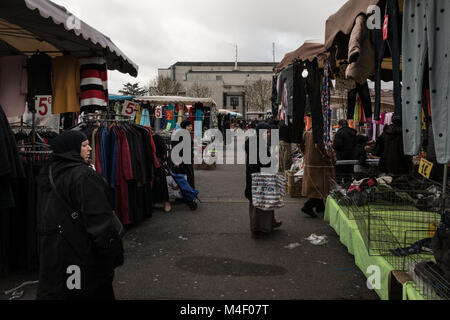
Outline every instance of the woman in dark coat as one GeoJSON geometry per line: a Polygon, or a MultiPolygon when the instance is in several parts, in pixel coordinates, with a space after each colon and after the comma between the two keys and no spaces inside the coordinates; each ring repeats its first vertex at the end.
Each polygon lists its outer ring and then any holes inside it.
{"type": "Polygon", "coordinates": [[[262,164],[259,157],[259,131],[266,128],[268,135],[266,141],[268,145],[268,156],[270,156],[270,147],[269,143],[270,139],[270,131],[271,127],[265,123],[260,123],[256,128],[256,133],[257,139],[253,140],[257,142],[257,160],[255,164],[250,163],[250,143],[251,139],[247,139],[245,143],[246,159],[246,181],[245,196],[249,201],[250,228],[253,236],[256,237],[269,234],[276,228],[280,227],[282,223],[275,220],[274,210],[266,211],[254,207],[252,203],[252,179],[251,175],[254,173],[260,173],[262,167],[270,167],[270,163],[266,165],[262,164]]]}
{"type": "Polygon", "coordinates": [[[153,137],[156,149],[156,155],[160,164],[160,167],[156,169],[155,182],[153,186],[153,197],[154,203],[163,202],[164,206],[164,212],[171,212],[171,206],[169,200],[168,188],[165,169],[167,169],[167,160],[168,156],[166,143],[162,137],[157,134],[156,133],[153,137]]]}
{"type": "Polygon", "coordinates": [[[37,299],[54,300],[115,300],[112,284],[115,268],[123,264],[123,247],[119,232],[121,226],[112,210],[109,199],[110,190],[104,179],[93,170],[87,162],[91,149],[86,135],[76,131],[69,131],[62,134],[52,141],[53,158],[48,167],[42,170],[38,179],[39,186],[38,205],[38,226],[40,250],[40,266],[37,299]],[[55,187],[52,187],[51,179],[52,177],[55,187]]]}
{"type": "MultiPolygon", "coordinates": [[[[192,122],[188,120],[184,120],[180,125],[181,129],[185,129],[191,133],[191,159],[190,163],[173,164],[173,169],[174,173],[179,174],[184,174],[187,176],[187,180],[190,186],[195,189],[195,185],[194,164],[194,154],[193,150],[194,150],[193,127],[192,122]]],[[[173,147],[183,141],[181,138],[180,141],[173,143],[173,147]]],[[[183,156],[182,152],[180,152],[180,156],[183,156]]]]}

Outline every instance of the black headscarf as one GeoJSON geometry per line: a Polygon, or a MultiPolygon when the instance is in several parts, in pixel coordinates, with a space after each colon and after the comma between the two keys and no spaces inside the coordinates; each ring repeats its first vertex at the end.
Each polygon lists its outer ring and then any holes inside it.
{"type": "Polygon", "coordinates": [[[84,141],[88,140],[87,136],[83,133],[79,131],[66,131],[61,134],[51,141],[51,148],[54,154],[63,154],[71,152],[75,152],[79,154],[81,151],[81,146],[84,141]]]}
{"type": "Polygon", "coordinates": [[[184,129],[186,129],[187,126],[192,125],[192,122],[188,120],[185,120],[181,122],[180,127],[184,129]]]}

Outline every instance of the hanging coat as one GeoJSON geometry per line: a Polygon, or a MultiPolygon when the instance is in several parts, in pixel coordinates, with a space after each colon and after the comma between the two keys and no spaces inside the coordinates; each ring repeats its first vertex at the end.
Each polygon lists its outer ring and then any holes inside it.
{"type": "Polygon", "coordinates": [[[331,156],[325,150],[323,143],[319,144],[314,143],[312,130],[308,130],[303,135],[303,140],[300,147],[304,157],[304,172],[302,184],[302,196],[309,198],[323,199],[327,198],[331,187],[331,183],[334,178],[334,169],[331,156]]]}

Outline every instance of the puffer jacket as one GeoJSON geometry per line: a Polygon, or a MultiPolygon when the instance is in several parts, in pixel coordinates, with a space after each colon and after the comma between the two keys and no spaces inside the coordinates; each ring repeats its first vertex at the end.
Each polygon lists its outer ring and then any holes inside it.
{"type": "Polygon", "coordinates": [[[123,264],[123,246],[116,225],[109,199],[110,190],[102,177],[95,172],[77,153],[73,152],[62,155],[55,155],[53,160],[48,167],[43,168],[38,178],[38,206],[37,211],[40,257],[39,283],[37,295],[37,299],[42,300],[89,299],[94,295],[97,289],[112,281],[115,267],[123,264]],[[67,280],[73,273],[68,273],[69,266],[76,266],[80,268],[81,289],[68,290],[67,280]],[[66,205],[58,198],[50,183],[49,176],[49,166],[51,166],[53,179],[59,194],[65,200],[66,205]],[[79,215],[71,214],[74,209],[79,215]]]}

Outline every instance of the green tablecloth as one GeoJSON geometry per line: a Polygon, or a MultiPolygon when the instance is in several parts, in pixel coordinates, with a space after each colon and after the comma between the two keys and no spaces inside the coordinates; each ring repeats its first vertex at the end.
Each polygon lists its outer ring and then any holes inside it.
{"type": "Polygon", "coordinates": [[[403,300],[427,300],[420,293],[416,288],[413,282],[409,281],[410,282],[406,282],[403,286],[403,300]]]}
{"type": "MultiPolygon", "coordinates": [[[[368,252],[355,220],[349,220],[342,210],[333,198],[329,197],[327,198],[324,220],[330,223],[330,226],[336,231],[340,238],[340,242],[348,248],[348,252],[355,256],[355,263],[368,278],[372,274],[367,272],[367,268],[372,265],[380,267],[381,283],[381,287],[375,290],[381,299],[388,300],[389,296],[389,289],[390,273],[393,269],[390,263],[380,256],[369,256],[368,252]]],[[[411,283],[406,282],[403,288],[403,297],[410,299],[417,299],[420,295],[411,284],[411,283]]]]}
{"type": "Polygon", "coordinates": [[[388,299],[389,278],[389,274],[392,268],[382,257],[373,256],[369,256],[367,250],[356,223],[354,220],[349,220],[339,207],[335,200],[329,197],[326,203],[326,208],[324,220],[330,223],[331,227],[335,230],[340,237],[340,242],[344,244],[355,258],[355,263],[367,277],[371,275],[367,273],[367,268],[372,265],[379,266],[381,275],[381,285],[380,289],[374,289],[383,301],[388,299]]]}

